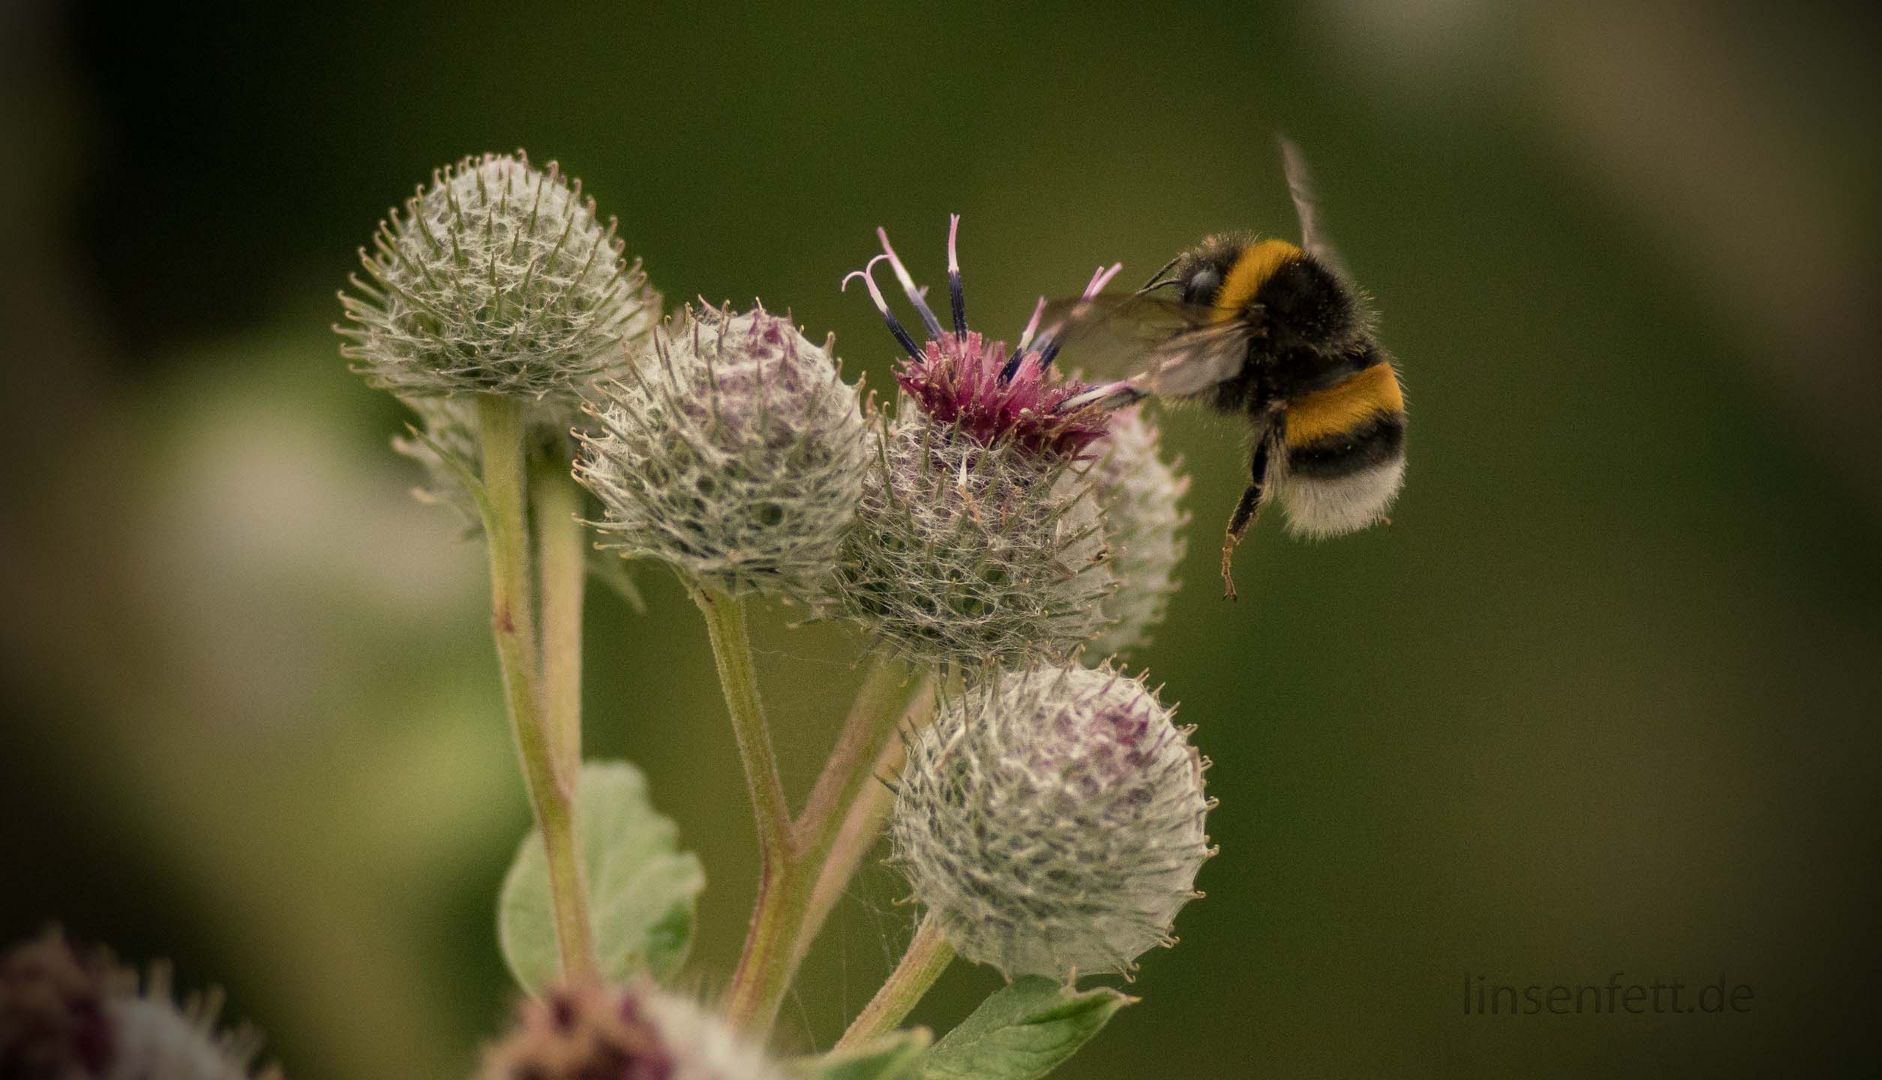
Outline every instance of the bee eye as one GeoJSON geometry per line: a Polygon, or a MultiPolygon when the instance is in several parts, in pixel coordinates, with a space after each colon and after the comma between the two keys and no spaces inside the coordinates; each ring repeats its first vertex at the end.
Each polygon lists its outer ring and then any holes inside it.
{"type": "Polygon", "coordinates": [[[1220,273],[1211,267],[1199,271],[1187,280],[1183,287],[1183,298],[1186,303],[1197,304],[1211,303],[1220,287],[1221,279],[1220,273]]]}

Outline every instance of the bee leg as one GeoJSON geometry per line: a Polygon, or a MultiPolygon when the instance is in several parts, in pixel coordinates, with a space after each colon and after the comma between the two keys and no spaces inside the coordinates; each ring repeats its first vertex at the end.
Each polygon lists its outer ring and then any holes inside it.
{"type": "Polygon", "coordinates": [[[1131,405],[1148,397],[1149,393],[1129,380],[1099,385],[1069,398],[1058,405],[1054,411],[1060,414],[1067,414],[1094,407],[1102,411],[1108,412],[1131,405]]]}
{"type": "Polygon", "coordinates": [[[1224,598],[1232,600],[1238,599],[1238,593],[1233,580],[1232,569],[1233,551],[1258,514],[1261,491],[1259,485],[1251,485],[1245,492],[1227,528],[1221,552],[1221,574],[1224,586],[1224,598]]]}
{"type": "Polygon", "coordinates": [[[1233,552],[1247,531],[1258,517],[1263,497],[1269,454],[1269,442],[1264,439],[1255,446],[1251,461],[1251,479],[1228,524],[1221,553],[1221,573],[1225,589],[1224,598],[1232,600],[1239,598],[1232,576],[1233,552]]]}

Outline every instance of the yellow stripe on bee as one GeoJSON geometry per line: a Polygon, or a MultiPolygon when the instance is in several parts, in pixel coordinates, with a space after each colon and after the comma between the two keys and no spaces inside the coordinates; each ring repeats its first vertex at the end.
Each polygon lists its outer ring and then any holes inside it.
{"type": "Polygon", "coordinates": [[[1302,445],[1324,437],[1354,430],[1373,417],[1401,412],[1404,404],[1400,385],[1391,364],[1381,363],[1354,374],[1339,384],[1303,395],[1289,402],[1286,412],[1285,441],[1290,446],[1302,445]]]}
{"type": "Polygon", "coordinates": [[[1263,239],[1245,247],[1227,272],[1215,301],[1214,322],[1222,323],[1238,317],[1242,309],[1271,278],[1283,268],[1302,258],[1302,250],[1291,243],[1277,239],[1263,239]]]}

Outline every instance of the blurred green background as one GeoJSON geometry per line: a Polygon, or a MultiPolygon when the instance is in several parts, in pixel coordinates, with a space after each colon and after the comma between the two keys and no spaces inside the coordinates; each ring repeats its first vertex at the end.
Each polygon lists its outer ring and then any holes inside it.
{"type": "MultiPolygon", "coordinates": [[[[1214,547],[1243,470],[1235,428],[1187,411],[1165,425],[1195,474],[1189,583],[1145,661],[1213,759],[1215,859],[1170,951],[1146,958],[1132,1007],[1061,1073],[1067,1077],[1764,1076],[1858,1072],[1877,1055],[1877,719],[1882,717],[1882,360],[1876,22],[1859,8],[1356,0],[1304,5],[961,6],[905,16],[878,5],[738,9],[424,2],[166,6],[14,0],[0,15],[0,295],[5,501],[0,538],[0,940],[55,919],[132,957],[171,956],[186,986],[220,981],[297,1079],[463,1076],[512,999],[491,931],[494,888],[528,819],[498,699],[479,556],[446,513],[406,498],[417,473],[386,446],[402,419],[336,357],[334,293],[383,210],[449,159],[520,146],[581,176],[672,302],[698,295],[786,307],[880,386],[895,350],[863,298],[836,290],[885,224],[922,277],[938,275],[947,213],[964,213],[963,255],[976,325],[1011,334],[1039,292],[1072,292],[1100,261],[1142,276],[1209,229],[1292,230],[1271,133],[1291,132],[1317,167],[1325,210],[1403,365],[1413,414],[1409,484],[1390,527],[1324,545],[1291,543],[1269,519],[1241,550],[1242,603],[1219,599],[1214,547]],[[1754,986],[1749,1015],[1466,1017],[1463,982],[1604,984],[1612,973],[1754,986]]],[[[754,840],[701,629],[671,576],[650,572],[644,618],[598,594],[588,622],[590,752],[639,761],[711,876],[688,985],[711,991],[732,967],[752,891],[754,840]]],[[[785,1013],[783,1042],[826,1045],[886,971],[912,919],[895,878],[877,870],[851,890],[785,1013]]],[[[804,790],[854,681],[853,639],[771,614],[759,636],[788,782],[804,790]]],[[[945,1026],[999,981],[960,964],[916,1016],[945,1026]]]]}

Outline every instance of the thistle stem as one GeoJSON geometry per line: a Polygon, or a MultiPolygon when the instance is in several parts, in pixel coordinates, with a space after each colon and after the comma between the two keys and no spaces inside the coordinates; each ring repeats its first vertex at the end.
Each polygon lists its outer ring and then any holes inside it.
{"type": "Polygon", "coordinates": [[[955,951],[942,930],[936,917],[931,914],[924,918],[896,968],[835,1045],[834,1050],[845,1050],[867,1042],[895,1029],[921,999],[955,958],[955,951]]]}
{"type": "Polygon", "coordinates": [[[492,589],[491,624],[501,666],[511,727],[531,803],[547,856],[554,923],[564,976],[572,980],[594,978],[596,969],[582,873],[574,835],[572,789],[557,769],[555,736],[545,715],[525,508],[527,486],[521,401],[485,394],[478,399],[485,502],[484,515],[492,589]]]}
{"type": "Polygon", "coordinates": [[[579,520],[580,492],[564,460],[546,463],[535,470],[530,485],[540,580],[542,674],[547,721],[553,734],[558,771],[572,787],[579,778],[581,762],[583,614],[587,574],[585,533],[579,520]]]}

